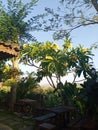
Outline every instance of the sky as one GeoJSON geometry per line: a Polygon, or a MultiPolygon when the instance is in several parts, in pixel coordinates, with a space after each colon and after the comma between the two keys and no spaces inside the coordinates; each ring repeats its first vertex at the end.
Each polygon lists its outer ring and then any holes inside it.
{"type": "MultiPolygon", "coordinates": [[[[94,25],[94,26],[81,27],[75,30],[71,33],[71,35],[73,46],[76,46],[80,44],[84,46],[85,47],[90,47],[90,45],[92,45],[94,43],[98,42],[98,25],[94,25]]],[[[34,15],[39,14],[43,12],[45,7],[48,7],[56,9],[58,5],[58,0],[40,0],[35,4],[38,6],[35,6],[33,11],[34,11],[33,13],[34,15]]],[[[44,33],[46,32],[39,31],[41,32],[32,32],[32,34],[36,37],[38,41],[42,42],[46,42],[47,40],[58,44],[60,46],[62,46],[63,40],[55,41],[54,41],[52,37],[52,33],[50,32],[44,33]]],[[[93,52],[95,56],[93,58],[94,63],[94,67],[98,69],[98,50],[97,50],[93,51],[93,52]]],[[[33,72],[33,68],[27,67],[29,66],[20,65],[21,70],[26,72],[27,71],[31,72],[32,70],[33,72]]],[[[42,84],[46,84],[46,81],[44,80],[40,83],[42,84]]],[[[31,0],[26,1],[28,0],[22,0],[25,2],[29,2],[31,0]]],[[[71,78],[68,77],[69,81],[71,78]]]]}

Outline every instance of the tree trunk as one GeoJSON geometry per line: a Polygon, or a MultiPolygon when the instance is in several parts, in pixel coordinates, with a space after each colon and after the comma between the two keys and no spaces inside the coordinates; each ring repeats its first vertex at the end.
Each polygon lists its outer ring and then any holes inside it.
{"type": "Polygon", "coordinates": [[[16,94],[17,86],[11,86],[10,101],[9,106],[10,111],[14,111],[14,105],[16,101],[16,94]]]}
{"type": "Polygon", "coordinates": [[[19,58],[18,57],[14,57],[12,58],[13,68],[14,68],[18,70],[19,69],[19,65],[18,62],[19,58]]]}
{"type": "MultiPolygon", "coordinates": [[[[18,73],[17,74],[15,72],[15,75],[13,71],[12,78],[13,79],[17,82],[11,86],[11,91],[10,95],[11,93],[10,98],[9,109],[12,111],[14,111],[14,105],[16,102],[16,97],[17,83],[18,77],[18,73]]],[[[13,69],[16,69],[17,71],[18,72],[19,67],[18,61],[18,57],[14,57],[12,60],[13,65],[13,69]]]]}

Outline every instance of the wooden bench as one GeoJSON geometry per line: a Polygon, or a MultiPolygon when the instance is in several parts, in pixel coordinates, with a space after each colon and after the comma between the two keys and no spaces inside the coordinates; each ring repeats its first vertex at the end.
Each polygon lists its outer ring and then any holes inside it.
{"type": "Polygon", "coordinates": [[[42,130],[56,130],[56,126],[52,124],[48,123],[43,123],[39,125],[39,129],[42,130]]]}
{"type": "Polygon", "coordinates": [[[33,120],[37,121],[38,122],[43,122],[43,121],[48,119],[55,118],[56,114],[54,113],[51,113],[47,114],[33,118],[33,120]]]}
{"type": "Polygon", "coordinates": [[[38,128],[39,124],[43,123],[49,121],[47,122],[51,121],[52,118],[55,119],[56,115],[55,113],[51,113],[47,114],[33,118],[33,119],[35,123],[35,128],[38,128]]]}

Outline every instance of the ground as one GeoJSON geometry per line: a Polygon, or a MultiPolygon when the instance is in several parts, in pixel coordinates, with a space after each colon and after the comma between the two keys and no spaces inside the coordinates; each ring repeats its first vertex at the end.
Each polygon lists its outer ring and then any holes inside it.
{"type": "MultiPolygon", "coordinates": [[[[1,109],[0,110],[0,123],[2,128],[2,124],[9,127],[13,130],[33,130],[33,124],[32,117],[28,117],[28,118],[24,116],[18,115],[16,113],[12,113],[7,111],[5,111],[1,109]]],[[[3,130],[7,130],[6,128],[3,130]]],[[[11,129],[7,129],[9,130],[11,129]]],[[[0,129],[1,130],[1,127],[0,129]]]]}

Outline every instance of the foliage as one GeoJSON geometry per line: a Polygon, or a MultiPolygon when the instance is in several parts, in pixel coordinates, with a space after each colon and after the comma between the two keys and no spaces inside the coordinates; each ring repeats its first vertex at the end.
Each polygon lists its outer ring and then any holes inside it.
{"type": "Polygon", "coordinates": [[[0,61],[0,82],[2,82],[5,77],[3,75],[3,71],[5,67],[5,61],[0,61]]]}
{"type": "Polygon", "coordinates": [[[73,115],[73,116],[78,117],[79,115],[79,117],[84,114],[84,109],[85,109],[84,105],[82,101],[84,100],[84,96],[85,95],[81,94],[81,89],[83,88],[79,86],[75,83],[66,82],[65,84],[59,83],[57,84],[57,88],[55,89],[55,93],[59,94],[58,95],[57,99],[58,97],[58,100],[62,101],[60,102],[62,103],[58,105],[62,105],[62,104],[66,106],[67,104],[67,106],[71,106],[75,107],[77,111],[77,115],[74,115],[74,112],[73,115]]]}
{"type": "MultiPolygon", "coordinates": [[[[45,43],[35,43],[26,45],[24,44],[22,52],[22,57],[21,61],[28,65],[32,66],[37,68],[37,80],[38,82],[42,80],[43,77],[46,77],[50,84],[54,89],[54,91],[45,94],[45,95],[48,102],[45,102],[45,105],[48,106],[52,106],[59,105],[63,104],[72,105],[76,107],[80,115],[85,113],[86,107],[88,101],[86,100],[88,99],[86,95],[85,94],[85,90],[83,87],[79,88],[78,88],[76,83],[75,82],[77,77],[80,77],[82,73],[84,77],[84,78],[88,80],[89,78],[93,78],[90,75],[91,67],[92,69],[93,64],[92,55],[93,57],[92,50],[92,49],[97,47],[93,46],[89,47],[91,48],[84,48],[83,46],[79,45],[75,47],[72,46],[71,39],[68,38],[64,40],[64,44],[62,45],[62,49],[60,49],[58,45],[54,43],[48,41],[45,43]],[[65,79],[65,82],[62,82],[62,77],[66,77],[69,73],[72,73],[74,78],[72,83],[68,83],[65,79]],[[56,83],[55,85],[54,78],[56,79],[56,83]]],[[[88,102],[91,103],[91,102],[92,101],[88,102]]]]}
{"type": "MultiPolygon", "coordinates": [[[[29,14],[31,13],[33,8],[35,4],[38,0],[31,0],[28,4],[26,1],[25,5],[22,1],[23,0],[7,0],[7,3],[5,7],[3,3],[1,0],[0,1],[0,41],[3,41],[3,43],[12,44],[16,47],[16,44],[20,49],[20,45],[23,44],[23,43],[31,40],[32,42],[34,39],[34,38],[30,33],[31,29],[31,25],[28,19],[27,20],[29,14]]],[[[13,110],[16,98],[16,90],[17,86],[16,84],[18,77],[18,64],[19,54],[17,57],[13,57],[12,62],[13,67],[9,73],[9,75],[12,70],[11,76],[13,76],[10,82],[11,86],[12,84],[11,92],[10,105],[9,105],[11,110],[13,110]],[[16,82],[13,82],[13,78],[14,80],[16,82]]]]}
{"type": "Polygon", "coordinates": [[[67,38],[64,42],[62,49],[59,49],[58,45],[48,41],[47,42],[43,44],[44,43],[35,43],[26,45],[24,44],[22,52],[22,57],[21,61],[30,66],[38,68],[37,69],[37,77],[38,82],[42,80],[43,77],[46,77],[51,86],[55,88],[56,87],[54,82],[53,79],[54,77],[56,80],[56,84],[59,84],[57,83],[62,82],[61,78],[65,76],[67,76],[68,73],[71,72],[75,75],[74,79],[73,83],[75,80],[75,79],[78,75],[79,78],[83,72],[85,78],[89,75],[85,72],[89,69],[90,69],[93,63],[92,60],[92,55],[93,57],[92,51],[91,53],[93,47],[88,48],[84,48],[84,47],[80,45],[74,48],[72,45],[71,40],[67,38]]]}
{"type": "Polygon", "coordinates": [[[17,43],[19,42],[17,41],[23,41],[27,40],[27,41],[31,40],[35,40],[34,39],[30,33],[28,32],[31,30],[31,26],[28,19],[27,21],[26,19],[30,13],[31,13],[34,6],[37,1],[38,0],[32,0],[31,2],[24,4],[23,3],[21,0],[15,1],[17,0],[7,0],[7,7],[3,5],[3,3],[4,2],[0,1],[0,40],[3,41],[8,41],[8,40],[12,42],[13,44],[13,41],[17,43]]]}
{"type": "MultiPolygon", "coordinates": [[[[17,69],[12,67],[12,66],[8,64],[9,65],[5,64],[6,62],[1,61],[1,70],[0,68],[1,72],[0,76],[1,76],[0,80],[3,82],[4,82],[14,77],[14,78],[17,77],[17,75],[21,75],[24,73],[20,71],[22,70],[17,70],[17,69]]],[[[10,82],[9,80],[8,82],[10,82]]],[[[14,79],[14,80],[15,80],[16,79],[14,79]]]]}
{"type": "Polygon", "coordinates": [[[11,78],[11,79],[6,80],[4,83],[4,85],[8,86],[13,87],[17,86],[17,82],[16,79],[11,78]]]}
{"type": "Polygon", "coordinates": [[[78,96],[80,89],[78,89],[76,84],[75,83],[73,84],[67,82],[63,85],[62,83],[58,83],[56,91],[57,91],[62,98],[63,104],[66,104],[74,106],[77,104],[75,104],[77,96],[78,96]]]}
{"type": "Polygon", "coordinates": [[[93,117],[91,116],[96,117],[98,114],[98,110],[97,112],[98,108],[98,73],[95,68],[91,68],[88,72],[89,76],[87,79],[88,80],[83,83],[85,84],[82,84],[83,88],[81,92],[81,94],[85,97],[83,98],[87,99],[82,102],[85,106],[85,111],[86,109],[85,114],[87,115],[93,117]]]}
{"type": "Polygon", "coordinates": [[[33,89],[37,86],[37,82],[35,76],[34,78],[34,74],[29,74],[28,77],[21,78],[18,82],[17,85],[17,99],[29,97],[27,96],[31,94],[32,96],[33,92],[33,89]]]}
{"type": "Polygon", "coordinates": [[[6,86],[2,86],[0,89],[0,103],[4,103],[8,102],[9,98],[10,87],[6,86]]]}
{"type": "Polygon", "coordinates": [[[77,84],[74,83],[74,84],[66,82],[64,85],[61,83],[60,82],[57,86],[57,89],[55,89],[55,92],[58,93],[58,99],[62,98],[61,99],[61,100],[64,105],[68,104],[67,105],[75,106],[77,109],[77,115],[82,116],[80,115],[85,116],[86,116],[91,118],[97,120],[98,114],[98,73],[95,68],[92,68],[88,70],[87,69],[88,77],[86,77],[86,81],[80,85],[82,86],[80,87],[78,87],[77,84]]]}
{"type": "Polygon", "coordinates": [[[47,32],[48,31],[54,31],[53,38],[57,40],[60,39],[64,38],[72,31],[82,26],[93,25],[98,24],[98,15],[96,14],[98,11],[98,5],[97,0],[68,0],[59,0],[60,2],[60,3],[57,8],[57,10],[47,7],[45,9],[45,13],[44,11],[46,17],[39,17],[39,15],[35,17],[32,18],[32,22],[35,24],[36,30],[42,30],[47,32]]]}
{"type": "Polygon", "coordinates": [[[10,92],[10,87],[6,86],[2,86],[1,88],[0,86],[0,91],[3,91],[7,93],[8,92],[10,92]]]}
{"type": "Polygon", "coordinates": [[[52,91],[47,91],[45,95],[45,99],[44,104],[46,107],[52,107],[62,105],[62,100],[61,96],[58,96],[60,95],[56,92],[52,91]]]}
{"type": "Polygon", "coordinates": [[[24,74],[20,71],[22,70],[17,70],[17,69],[12,67],[10,64],[6,64],[6,61],[0,61],[1,64],[0,69],[0,73],[1,79],[0,77],[1,82],[5,82],[7,80],[12,78],[13,76],[14,78],[18,75],[20,75],[24,74]]]}

